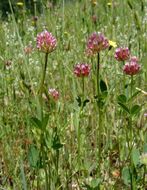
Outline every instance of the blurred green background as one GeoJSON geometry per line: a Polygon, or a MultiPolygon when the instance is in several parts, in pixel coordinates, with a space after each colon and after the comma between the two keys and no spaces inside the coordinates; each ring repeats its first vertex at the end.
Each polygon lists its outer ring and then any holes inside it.
{"type": "MultiPolygon", "coordinates": [[[[26,7],[26,9],[28,12],[29,13],[34,14],[34,6],[36,6],[37,10],[37,11],[41,13],[43,8],[44,7],[49,6],[53,6],[57,4],[58,3],[62,2],[64,0],[19,0],[21,1],[17,0],[0,0],[0,17],[3,19],[7,18],[7,16],[10,12],[11,14],[10,5],[11,2],[14,12],[19,8],[21,8],[21,4],[20,6],[19,3],[23,3],[23,7],[26,7]]],[[[71,0],[67,0],[69,1],[71,0]]]]}

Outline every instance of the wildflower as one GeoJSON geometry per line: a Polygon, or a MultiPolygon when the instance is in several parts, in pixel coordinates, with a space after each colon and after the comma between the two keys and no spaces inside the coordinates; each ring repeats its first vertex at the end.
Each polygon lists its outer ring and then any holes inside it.
{"type": "Polygon", "coordinates": [[[143,153],[140,157],[140,159],[141,163],[147,166],[147,153],[143,153]]]}
{"type": "Polygon", "coordinates": [[[56,101],[59,99],[59,93],[56,89],[52,88],[51,87],[48,91],[52,98],[56,101]]]}
{"type": "Polygon", "coordinates": [[[46,53],[50,53],[55,50],[57,43],[56,38],[50,33],[46,30],[37,35],[37,47],[39,50],[40,51],[46,53]]]}
{"type": "Polygon", "coordinates": [[[128,75],[132,75],[131,76],[135,75],[139,73],[141,67],[138,63],[138,59],[136,57],[132,57],[129,62],[125,64],[123,68],[123,72],[128,75]]]}
{"type": "Polygon", "coordinates": [[[112,3],[112,0],[108,2],[107,5],[109,8],[115,7],[114,8],[118,5],[118,3],[113,1],[112,3]]]}
{"type": "Polygon", "coordinates": [[[99,32],[94,32],[88,39],[87,45],[87,49],[88,49],[94,54],[96,54],[102,50],[103,50],[109,47],[109,42],[107,38],[101,33],[99,32]]]}
{"type": "Polygon", "coordinates": [[[89,75],[90,71],[90,66],[89,65],[84,63],[80,63],[80,64],[75,65],[74,70],[74,74],[78,77],[87,77],[89,75]]]}
{"type": "Polygon", "coordinates": [[[117,48],[115,52],[115,55],[114,56],[117,61],[123,61],[128,60],[130,56],[130,52],[127,46],[127,48],[124,48],[120,47],[122,48],[117,48]]]}
{"type": "Polygon", "coordinates": [[[130,61],[135,62],[139,63],[138,62],[138,58],[136,56],[132,56],[130,59],[130,61]]]}
{"type": "Polygon", "coordinates": [[[107,4],[108,6],[112,6],[112,2],[108,2],[107,4]]]}
{"type": "Polygon", "coordinates": [[[23,2],[17,2],[16,4],[19,6],[23,6],[23,2]]]}
{"type": "Polygon", "coordinates": [[[117,46],[116,42],[109,40],[109,45],[112,47],[116,48],[117,46]]]}
{"type": "Polygon", "coordinates": [[[147,113],[144,113],[144,117],[146,117],[147,119],[147,113]]]}

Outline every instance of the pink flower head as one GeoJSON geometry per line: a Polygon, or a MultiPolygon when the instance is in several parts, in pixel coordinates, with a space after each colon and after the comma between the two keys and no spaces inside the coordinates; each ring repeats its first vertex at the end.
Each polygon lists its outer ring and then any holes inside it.
{"type": "Polygon", "coordinates": [[[131,60],[130,61],[124,65],[123,70],[124,73],[128,75],[132,75],[131,76],[135,75],[139,73],[141,67],[138,63],[138,58],[134,57],[133,57],[129,59],[131,60]]]}
{"type": "Polygon", "coordinates": [[[136,56],[132,56],[130,59],[131,62],[136,62],[137,64],[139,60],[138,59],[136,56]]]}
{"type": "Polygon", "coordinates": [[[87,49],[91,49],[89,50],[94,54],[96,54],[102,50],[103,50],[109,47],[109,43],[108,39],[101,33],[99,32],[95,32],[88,38],[87,45],[87,49]]]}
{"type": "Polygon", "coordinates": [[[84,63],[80,63],[80,64],[75,65],[74,70],[74,74],[78,77],[87,77],[89,75],[90,71],[90,66],[89,65],[84,63]]]}
{"type": "Polygon", "coordinates": [[[116,49],[114,57],[115,57],[117,61],[123,61],[128,60],[130,56],[130,52],[128,48],[129,47],[125,48],[118,48],[116,49]]]}
{"type": "Polygon", "coordinates": [[[56,102],[59,98],[59,92],[55,89],[50,88],[48,91],[49,93],[56,102]]]}
{"type": "Polygon", "coordinates": [[[57,41],[55,37],[50,33],[46,30],[37,35],[37,49],[38,47],[39,51],[45,52],[43,53],[49,53],[55,50],[57,43],[57,41]]]}

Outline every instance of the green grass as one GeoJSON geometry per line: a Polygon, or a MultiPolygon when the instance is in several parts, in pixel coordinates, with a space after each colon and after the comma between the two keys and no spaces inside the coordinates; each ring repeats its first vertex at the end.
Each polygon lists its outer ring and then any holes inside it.
{"type": "Polygon", "coordinates": [[[146,55],[147,45],[146,26],[147,28],[146,13],[147,5],[144,0],[139,1],[135,0],[122,1],[118,0],[114,1],[109,5],[107,0],[99,0],[95,6],[88,0],[78,0],[74,2],[59,2],[54,8],[50,9],[43,4],[42,14],[36,13],[38,15],[37,28],[34,28],[32,21],[32,16],[22,9],[18,9],[17,16],[13,13],[8,16],[8,20],[0,21],[0,103],[1,107],[0,118],[0,188],[11,190],[23,189],[24,190],[68,190],[76,189],[89,190],[116,190],[120,189],[125,190],[134,190],[138,189],[145,190],[147,187],[147,174],[146,165],[141,156],[147,152],[147,118],[143,115],[147,110],[146,96],[135,88],[137,87],[147,92],[147,76],[146,55]],[[101,89],[102,100],[101,111],[101,122],[99,122],[99,114],[96,97],[96,74],[95,66],[97,62],[97,57],[87,57],[85,53],[87,37],[95,31],[99,31],[105,34],[108,39],[116,42],[118,47],[122,46],[129,47],[132,55],[138,57],[141,67],[141,71],[138,75],[134,76],[133,89],[134,98],[130,99],[132,95],[130,93],[131,77],[123,74],[122,68],[124,63],[116,61],[114,57],[115,48],[100,52],[100,78],[103,82],[101,89]],[[38,51],[36,47],[36,37],[38,33],[42,32],[45,28],[57,38],[57,49],[48,55],[48,63],[45,82],[45,89],[52,88],[58,89],[60,96],[59,100],[55,102],[52,98],[39,100],[38,90],[41,80],[45,54],[38,51]],[[89,77],[85,78],[85,99],[90,100],[83,109],[78,105],[77,96],[82,97],[82,79],[75,76],[73,72],[74,65],[81,62],[89,63],[92,69],[89,77]],[[24,48],[32,43],[33,51],[29,55],[25,55],[24,48]],[[139,107],[134,107],[131,114],[125,111],[134,105],[139,107]],[[92,22],[92,15],[97,15],[97,20],[96,24],[92,22]],[[5,64],[9,59],[12,63],[9,68],[5,64]],[[108,87],[103,91],[103,86],[108,87]]]}

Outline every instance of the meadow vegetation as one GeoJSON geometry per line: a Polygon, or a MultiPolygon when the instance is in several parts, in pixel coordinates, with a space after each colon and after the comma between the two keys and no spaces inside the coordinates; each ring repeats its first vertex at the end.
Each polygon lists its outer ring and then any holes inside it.
{"type": "Polygon", "coordinates": [[[145,0],[90,0],[62,1],[39,1],[40,5],[38,10],[36,1],[32,1],[30,12],[23,1],[17,2],[9,0],[9,12],[6,18],[1,18],[0,23],[0,104],[1,108],[0,121],[0,189],[7,190],[116,190],[147,190],[147,53],[147,4],[145,0]]]}

